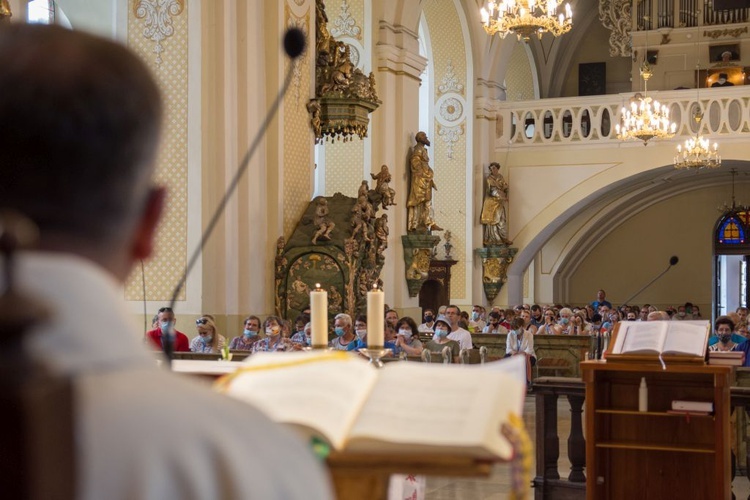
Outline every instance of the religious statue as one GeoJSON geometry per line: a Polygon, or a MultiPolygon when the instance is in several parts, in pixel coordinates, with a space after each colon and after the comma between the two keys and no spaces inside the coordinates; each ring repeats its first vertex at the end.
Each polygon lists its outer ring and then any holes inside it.
{"type": "Polygon", "coordinates": [[[367,229],[367,225],[363,219],[363,213],[360,207],[359,202],[352,207],[351,212],[351,220],[352,234],[351,238],[356,239],[357,235],[361,233],[365,241],[370,241],[367,229]]]}
{"type": "Polygon", "coordinates": [[[387,206],[395,205],[397,204],[393,201],[395,196],[395,191],[389,185],[392,179],[389,169],[387,165],[382,165],[381,170],[377,175],[371,173],[372,180],[376,180],[376,186],[375,190],[381,197],[381,202],[383,210],[387,210],[387,206]]]}
{"type": "Polygon", "coordinates": [[[443,231],[432,219],[432,190],[437,189],[433,179],[435,173],[429,165],[429,156],[426,148],[431,144],[424,131],[419,131],[415,137],[416,144],[413,149],[410,158],[410,170],[411,176],[410,191],[407,203],[408,216],[406,229],[410,232],[420,232],[443,231]]]}
{"type": "Polygon", "coordinates": [[[389,235],[388,222],[387,214],[384,214],[375,220],[375,236],[377,243],[377,253],[378,257],[383,257],[384,261],[384,253],[387,248],[387,240],[389,235]]]}
{"type": "Polygon", "coordinates": [[[319,101],[315,99],[310,100],[306,106],[309,113],[311,117],[310,122],[312,129],[316,139],[316,143],[321,142],[318,140],[321,136],[321,107],[319,101]]]}
{"type": "Polygon", "coordinates": [[[318,229],[312,239],[312,244],[317,244],[318,238],[325,238],[327,241],[331,239],[330,234],[335,227],[335,223],[328,217],[329,211],[327,200],[323,197],[319,197],[316,202],[315,215],[313,221],[314,224],[318,229]]]}
{"type": "Polygon", "coordinates": [[[483,204],[480,221],[484,226],[484,236],[483,240],[485,246],[498,245],[509,245],[513,243],[508,239],[508,231],[506,205],[508,197],[508,185],[499,171],[500,165],[496,162],[492,162],[489,167],[489,174],[486,179],[486,185],[485,198],[483,204]]]}

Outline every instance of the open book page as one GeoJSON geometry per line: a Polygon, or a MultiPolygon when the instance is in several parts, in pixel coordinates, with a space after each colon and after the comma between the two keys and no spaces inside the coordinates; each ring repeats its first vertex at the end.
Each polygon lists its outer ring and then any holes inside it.
{"type": "Polygon", "coordinates": [[[619,354],[624,353],[646,352],[661,353],[666,330],[670,322],[664,321],[646,321],[644,322],[621,322],[619,328],[617,341],[613,353],[619,354]]]}
{"type": "Polygon", "coordinates": [[[482,365],[467,365],[463,368],[470,370],[491,370],[503,372],[519,382],[521,384],[526,385],[526,360],[524,356],[511,356],[511,357],[489,362],[482,365]]]}
{"type": "Polygon", "coordinates": [[[700,356],[704,356],[707,343],[709,328],[709,321],[672,321],[669,326],[669,330],[663,346],[663,353],[668,354],[682,354],[700,356]]]}
{"type": "Polygon", "coordinates": [[[329,352],[321,354],[304,352],[294,352],[288,353],[275,352],[271,353],[256,353],[249,357],[247,363],[222,384],[224,393],[252,404],[276,421],[301,425],[318,431],[334,448],[341,449],[346,441],[346,436],[377,378],[378,372],[365,361],[351,354],[342,352],[329,352]]]}
{"type": "Polygon", "coordinates": [[[469,369],[459,366],[412,363],[391,363],[385,367],[351,432],[347,450],[390,450],[385,446],[375,446],[380,443],[407,444],[409,450],[416,452],[431,449],[449,449],[454,453],[480,454],[508,459],[512,453],[511,446],[500,433],[501,424],[511,411],[521,416],[525,394],[525,384],[496,369],[469,369]]]}

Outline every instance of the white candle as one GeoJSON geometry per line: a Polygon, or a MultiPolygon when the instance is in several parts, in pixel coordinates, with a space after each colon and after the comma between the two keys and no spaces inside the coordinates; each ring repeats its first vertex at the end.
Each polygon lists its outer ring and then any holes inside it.
{"type": "Polygon", "coordinates": [[[384,344],[384,295],[383,291],[378,289],[377,285],[373,285],[373,290],[367,293],[367,344],[369,349],[382,348],[384,344]]]}
{"type": "Polygon", "coordinates": [[[316,284],[316,289],[310,292],[311,322],[311,342],[313,348],[322,348],[328,345],[328,303],[327,292],[320,287],[320,284],[316,284]]]}

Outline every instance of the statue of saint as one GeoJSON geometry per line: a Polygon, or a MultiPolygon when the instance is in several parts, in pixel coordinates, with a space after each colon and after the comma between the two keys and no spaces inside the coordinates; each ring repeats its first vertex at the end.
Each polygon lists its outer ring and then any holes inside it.
{"type": "Polygon", "coordinates": [[[330,234],[335,227],[335,223],[328,217],[329,211],[327,200],[320,196],[316,201],[315,215],[313,219],[313,223],[318,229],[311,240],[313,245],[317,244],[318,238],[322,238],[327,240],[331,239],[330,234]]]}
{"type": "Polygon", "coordinates": [[[410,158],[410,170],[411,176],[410,191],[407,203],[408,216],[407,227],[408,232],[443,231],[432,219],[432,190],[437,189],[433,179],[434,172],[429,165],[429,156],[426,149],[430,144],[425,132],[421,131],[415,135],[416,144],[410,158]]]}
{"type": "Polygon", "coordinates": [[[509,245],[513,243],[508,238],[508,233],[506,204],[508,197],[508,185],[499,171],[500,165],[496,162],[492,162],[489,167],[489,174],[486,179],[486,187],[485,196],[482,209],[480,222],[484,225],[484,245],[509,245]]]}

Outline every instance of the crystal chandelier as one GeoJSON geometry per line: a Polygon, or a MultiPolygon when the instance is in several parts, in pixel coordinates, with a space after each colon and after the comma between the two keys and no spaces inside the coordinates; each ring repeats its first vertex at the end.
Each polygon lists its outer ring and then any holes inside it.
{"type": "Polygon", "coordinates": [[[481,12],[483,26],[486,32],[491,35],[498,33],[503,39],[508,33],[513,33],[521,40],[528,41],[534,33],[541,39],[543,33],[548,32],[555,36],[559,36],[568,32],[572,27],[572,10],[569,4],[565,4],[565,13],[557,14],[560,0],[547,0],[539,3],[535,0],[504,0],[498,3],[493,0],[489,0],[481,12]]]}
{"type": "Polygon", "coordinates": [[[674,166],[678,169],[687,169],[716,168],[721,167],[721,158],[718,152],[718,144],[714,143],[712,148],[710,145],[709,140],[700,135],[703,114],[700,109],[699,88],[698,77],[700,68],[699,64],[696,69],[696,85],[697,93],[696,110],[694,115],[694,119],[696,123],[696,135],[685,140],[684,145],[678,145],[676,154],[674,160],[674,166]]]}
{"type": "Polygon", "coordinates": [[[623,107],[621,111],[621,124],[616,125],[617,138],[621,140],[637,139],[643,141],[645,147],[650,139],[664,139],[674,137],[677,125],[669,121],[669,110],[667,106],[663,105],[647,96],[647,82],[653,74],[647,60],[641,65],[640,74],[644,82],[644,95],[636,94],[631,100],[629,109],[623,107]]]}

